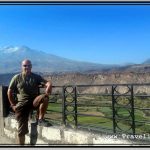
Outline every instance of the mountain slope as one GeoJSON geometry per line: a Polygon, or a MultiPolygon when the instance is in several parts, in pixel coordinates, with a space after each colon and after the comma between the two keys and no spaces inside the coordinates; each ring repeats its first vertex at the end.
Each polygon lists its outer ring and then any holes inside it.
{"type": "Polygon", "coordinates": [[[109,69],[113,66],[111,65],[106,65],[96,64],[92,63],[75,61],[68,59],[60,57],[50,54],[44,53],[44,52],[31,49],[25,46],[18,47],[8,46],[9,47],[0,48],[0,73],[10,73],[19,72],[20,70],[22,60],[26,59],[26,58],[31,60],[33,65],[33,71],[38,72],[73,72],[77,71],[80,72],[92,70],[96,70],[99,71],[103,69],[109,69]]]}
{"type": "Polygon", "coordinates": [[[150,64],[150,59],[148,59],[141,64],[150,64]]]}

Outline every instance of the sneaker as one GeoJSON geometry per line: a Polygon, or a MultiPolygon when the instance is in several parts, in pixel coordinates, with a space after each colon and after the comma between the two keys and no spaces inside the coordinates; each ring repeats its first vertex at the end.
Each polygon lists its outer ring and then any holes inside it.
{"type": "Polygon", "coordinates": [[[39,119],[38,121],[38,125],[41,126],[46,126],[44,127],[52,126],[52,124],[47,121],[43,119],[39,119]]]}

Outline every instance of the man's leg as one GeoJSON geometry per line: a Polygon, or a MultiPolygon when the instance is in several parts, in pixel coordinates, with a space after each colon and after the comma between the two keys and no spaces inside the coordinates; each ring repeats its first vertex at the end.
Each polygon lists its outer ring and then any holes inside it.
{"type": "Polygon", "coordinates": [[[33,105],[36,109],[37,107],[37,113],[38,119],[37,117],[38,121],[38,125],[45,126],[51,126],[51,124],[44,120],[44,116],[46,112],[48,105],[49,97],[44,94],[38,96],[34,99],[33,104],[33,105]]]}
{"type": "Polygon", "coordinates": [[[38,115],[39,119],[44,119],[44,116],[46,112],[48,105],[48,97],[45,97],[42,103],[40,104],[38,112],[39,112],[39,117],[38,115]]]}
{"type": "Polygon", "coordinates": [[[21,106],[17,108],[15,112],[17,123],[18,121],[18,131],[17,144],[24,145],[25,143],[25,136],[28,132],[28,121],[30,109],[28,108],[31,106],[21,106]]]}
{"type": "Polygon", "coordinates": [[[18,135],[18,140],[17,144],[24,145],[25,143],[25,135],[20,135],[22,136],[18,135]]]}
{"type": "Polygon", "coordinates": [[[48,106],[48,102],[49,100],[48,96],[46,96],[43,94],[38,96],[34,99],[33,104],[34,108],[37,108],[37,116],[36,114],[37,119],[43,119],[48,106]]]}

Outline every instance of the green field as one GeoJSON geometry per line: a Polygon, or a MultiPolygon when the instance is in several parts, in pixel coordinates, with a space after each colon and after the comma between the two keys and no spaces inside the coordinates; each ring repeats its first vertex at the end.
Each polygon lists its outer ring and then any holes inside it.
{"type": "MultiPolygon", "coordinates": [[[[113,130],[113,119],[112,121],[113,113],[111,99],[110,97],[96,96],[87,96],[89,97],[84,96],[80,96],[78,99],[77,113],[77,121],[78,125],[82,126],[86,126],[94,129],[95,128],[103,129],[104,128],[109,130],[113,130]],[[87,115],[91,115],[92,116],[87,116],[87,115]]],[[[124,108],[130,105],[128,98],[123,100],[123,98],[120,99],[122,100],[117,99],[119,102],[115,104],[116,118],[117,127],[116,128],[116,132],[121,132],[119,131],[132,133],[131,124],[132,124],[131,109],[129,108],[124,108]]],[[[135,109],[134,111],[135,127],[136,134],[146,133],[150,133],[150,124],[146,123],[138,122],[141,121],[150,122],[150,116],[142,110],[135,109]]],[[[58,104],[57,102],[61,102],[61,98],[55,103],[49,103],[47,117],[51,120],[57,121],[62,123],[62,104],[58,104]]],[[[141,104],[140,100],[139,99],[135,99],[135,104],[136,108],[139,105],[143,107],[149,107],[149,105],[150,101],[141,104]]],[[[74,124],[74,119],[73,115],[68,115],[66,120],[67,124],[74,124]]],[[[67,109],[68,112],[74,112],[73,106],[68,106],[67,109]]],[[[71,102],[67,105],[72,105],[70,97],[68,101],[69,102],[71,102]]]]}

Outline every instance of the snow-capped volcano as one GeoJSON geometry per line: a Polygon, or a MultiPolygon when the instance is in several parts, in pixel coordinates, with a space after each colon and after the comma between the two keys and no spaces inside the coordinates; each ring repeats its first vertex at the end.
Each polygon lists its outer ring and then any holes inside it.
{"type": "Polygon", "coordinates": [[[82,71],[93,70],[100,70],[104,68],[109,68],[113,66],[107,65],[95,64],[93,63],[81,62],[68,59],[50,54],[37,50],[32,49],[26,46],[8,46],[0,48],[0,73],[8,73],[19,72],[21,68],[21,64],[22,60],[26,59],[30,59],[32,62],[33,67],[33,71],[38,72],[72,72],[78,71],[78,72],[82,71]]]}
{"type": "Polygon", "coordinates": [[[20,46],[22,47],[16,46],[5,46],[0,48],[0,53],[7,53],[5,54],[10,53],[11,53],[19,51],[28,50],[29,48],[25,46],[20,46]]]}

